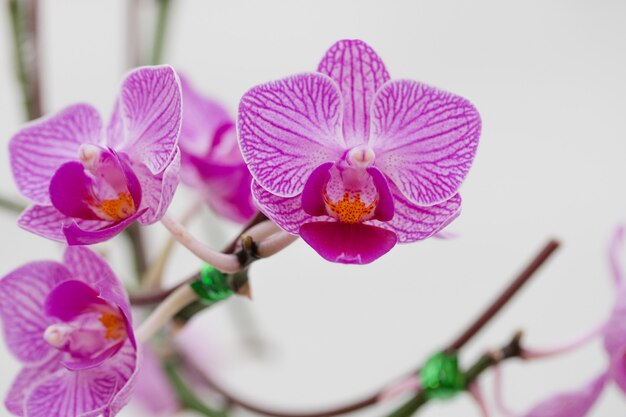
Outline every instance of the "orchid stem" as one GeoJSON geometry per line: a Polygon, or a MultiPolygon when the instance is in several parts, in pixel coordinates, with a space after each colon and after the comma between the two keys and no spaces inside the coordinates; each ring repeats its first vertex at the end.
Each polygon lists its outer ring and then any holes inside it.
{"type": "Polygon", "coordinates": [[[539,349],[525,348],[522,353],[523,359],[539,359],[546,358],[570,352],[579,348],[590,342],[603,333],[608,323],[603,323],[600,325],[595,327],[583,334],[572,340],[557,346],[545,349],[539,349]]]}
{"type": "Polygon", "coordinates": [[[143,234],[139,223],[135,222],[126,228],[124,232],[128,239],[131,245],[135,270],[137,278],[141,281],[147,269],[147,262],[146,251],[144,243],[143,234]]]}
{"type": "Polygon", "coordinates": [[[25,114],[28,120],[32,120],[41,116],[41,108],[39,88],[39,82],[37,36],[37,0],[31,0],[27,2],[16,0],[8,0],[8,4],[14,47],[15,71],[22,91],[23,103],[25,114]]]}
{"type": "Polygon", "coordinates": [[[157,65],[161,63],[164,48],[169,12],[170,10],[171,0],[157,0],[158,4],[158,14],[153,47],[151,62],[152,65],[157,65]]]}
{"type": "Polygon", "coordinates": [[[161,222],[168,230],[176,240],[184,246],[199,258],[223,272],[228,273],[233,273],[240,270],[241,266],[236,256],[231,254],[226,254],[213,250],[199,241],[186,230],[183,225],[178,222],[172,217],[167,214],[162,217],[161,222]]]}
{"type": "Polygon", "coordinates": [[[182,309],[197,299],[197,295],[190,286],[186,285],[179,288],[175,291],[160,304],[158,306],[138,328],[136,332],[136,337],[139,344],[145,343],[164,325],[182,309]]]}
{"type": "Polygon", "coordinates": [[[0,196],[0,208],[17,214],[21,213],[22,211],[26,209],[25,205],[8,198],[3,196],[0,196]]]}

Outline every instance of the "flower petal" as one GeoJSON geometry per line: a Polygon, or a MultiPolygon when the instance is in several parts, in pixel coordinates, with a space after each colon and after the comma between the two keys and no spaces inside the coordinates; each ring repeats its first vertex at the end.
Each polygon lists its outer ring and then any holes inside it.
{"type": "MultiPolygon", "coordinates": [[[[298,195],[294,197],[287,198],[277,196],[266,190],[255,181],[252,182],[252,194],[260,210],[271,220],[284,230],[293,234],[299,234],[299,230],[302,225],[307,222],[312,221],[316,218],[308,214],[303,210],[302,203],[302,196],[298,195]]],[[[324,219],[331,220],[330,216],[326,216],[324,219]]]]}
{"type": "Polygon", "coordinates": [[[133,168],[141,187],[142,193],[142,204],[140,208],[145,211],[137,220],[144,225],[152,224],[161,219],[166,212],[171,202],[180,181],[180,152],[178,149],[172,160],[162,173],[156,175],[152,174],[146,166],[142,165],[135,165],[133,168]]]}
{"type": "Polygon", "coordinates": [[[149,412],[155,415],[167,416],[174,415],[181,407],[177,397],[164,371],[162,363],[156,354],[149,345],[145,345],[143,351],[143,360],[140,371],[137,376],[135,392],[133,396],[133,401],[138,403],[149,412]]]}
{"type": "Polygon", "coordinates": [[[591,409],[602,392],[607,379],[604,373],[580,389],[578,390],[559,394],[541,403],[525,415],[525,417],[584,417],[591,409]]]}
{"type": "Polygon", "coordinates": [[[378,195],[378,202],[375,211],[375,219],[385,222],[390,221],[394,216],[395,211],[393,198],[388,181],[380,170],[375,167],[370,167],[366,170],[371,176],[378,195]]]}
{"type": "Polygon", "coordinates": [[[106,304],[99,296],[98,292],[86,283],[75,279],[71,279],[61,283],[51,290],[46,299],[44,305],[45,315],[55,317],[66,322],[70,321],[89,310],[95,305],[101,305],[105,306],[106,304]]]}
{"type": "Polygon", "coordinates": [[[473,105],[463,98],[414,81],[401,80],[387,83],[377,92],[372,109],[372,128],[370,143],[376,154],[376,164],[398,187],[402,193],[412,202],[419,205],[433,205],[445,201],[457,193],[459,187],[469,170],[477,149],[481,126],[480,117],[473,105]]]}
{"type": "Polygon", "coordinates": [[[394,247],[397,241],[397,237],[393,232],[377,227],[360,223],[350,224],[333,221],[321,222],[317,221],[304,224],[300,229],[300,236],[319,254],[328,261],[350,264],[368,264],[381,257],[394,247]]]}
{"type": "Polygon", "coordinates": [[[621,225],[616,228],[609,247],[609,256],[610,264],[614,279],[617,285],[622,285],[626,278],[624,272],[623,261],[626,254],[625,248],[625,243],[626,225],[621,225]]]}
{"type": "Polygon", "coordinates": [[[99,113],[91,106],[84,104],[78,104],[69,107],[47,118],[40,119],[28,124],[11,138],[9,148],[12,172],[18,187],[22,194],[37,203],[45,205],[50,204],[48,189],[50,180],[59,166],[68,161],[78,159],[78,150],[81,144],[99,144],[102,139],[102,123],[99,113]]]}
{"type": "Polygon", "coordinates": [[[366,142],[370,134],[370,110],[374,95],[381,86],[390,79],[384,64],[380,58],[370,46],[359,40],[341,40],[332,46],[326,53],[317,70],[331,77],[338,85],[343,98],[343,134],[348,148],[366,142]]]}
{"type": "Polygon", "coordinates": [[[113,417],[128,403],[135,388],[137,377],[141,363],[141,356],[136,347],[128,341],[117,354],[109,360],[103,364],[102,368],[109,374],[115,375],[117,379],[117,389],[115,394],[110,403],[103,413],[104,417],[113,417]]]}
{"type": "Polygon", "coordinates": [[[27,417],[95,417],[101,414],[110,401],[116,390],[117,382],[117,377],[100,368],[81,371],[71,371],[64,369],[60,370],[49,376],[32,389],[27,398],[24,409],[27,417]]]}
{"type": "Polygon", "coordinates": [[[195,155],[201,157],[207,155],[211,148],[217,132],[225,127],[234,125],[234,120],[222,105],[215,101],[207,98],[198,93],[188,81],[185,77],[179,75],[181,85],[184,108],[181,132],[179,142],[179,146],[183,152],[195,155]]]}
{"type": "Polygon", "coordinates": [[[333,167],[334,163],[330,162],[327,162],[315,168],[307,180],[303,189],[301,202],[303,210],[311,216],[318,216],[327,215],[326,205],[323,198],[324,189],[331,177],[329,170],[333,167]]]}
{"type": "Polygon", "coordinates": [[[611,360],[611,374],[622,389],[626,392],[626,285],[621,285],[618,291],[614,308],[607,324],[604,336],[604,346],[611,360]]]}
{"type": "Polygon", "coordinates": [[[113,271],[102,257],[95,252],[88,248],[80,246],[71,246],[66,249],[64,256],[64,263],[75,279],[79,279],[96,289],[99,293],[99,296],[111,303],[118,306],[124,314],[131,343],[134,345],[134,336],[132,330],[132,316],[129,299],[121,281],[117,277],[113,271]]]}
{"type": "Polygon", "coordinates": [[[52,355],[44,362],[40,364],[25,366],[19,373],[13,382],[5,400],[5,405],[9,412],[19,416],[23,415],[25,397],[31,389],[50,375],[60,369],[62,369],[61,360],[62,355],[57,353],[52,355]]]}
{"type": "Polygon", "coordinates": [[[63,232],[63,226],[69,223],[73,220],[60,212],[52,206],[47,206],[35,205],[25,210],[20,216],[17,221],[18,225],[24,229],[41,236],[49,239],[61,242],[65,242],[65,236],[63,232]]]}
{"type": "Polygon", "coordinates": [[[370,221],[373,225],[391,230],[397,235],[400,243],[407,243],[425,239],[437,233],[457,218],[461,210],[461,198],[458,193],[443,203],[428,207],[417,206],[404,197],[397,189],[394,185],[390,184],[394,202],[394,216],[389,222],[370,221]]]}
{"type": "Polygon", "coordinates": [[[100,220],[86,202],[92,200],[92,194],[93,180],[85,172],[84,166],[79,161],[72,161],[62,164],[51,179],[49,189],[51,202],[58,211],[69,217],[75,217],[92,220],[100,220]]]}
{"type": "Polygon", "coordinates": [[[284,197],[292,197],[301,193],[305,183],[312,170],[322,163],[337,160],[341,157],[344,147],[340,132],[341,114],[341,96],[332,80],[322,74],[301,74],[277,81],[258,86],[247,92],[240,102],[238,122],[242,154],[253,176],[261,186],[274,194],[284,197]]]}
{"type": "Polygon", "coordinates": [[[21,362],[34,363],[45,360],[54,351],[43,338],[44,330],[53,322],[44,312],[44,302],[50,291],[62,282],[71,279],[70,272],[60,263],[48,261],[41,261],[27,264],[11,272],[0,281],[0,318],[2,319],[4,336],[9,349],[21,362]]]}
{"type": "Polygon", "coordinates": [[[123,81],[118,106],[114,112],[109,128],[108,144],[115,149],[126,152],[133,161],[145,164],[152,173],[161,173],[171,160],[176,149],[182,121],[182,108],[180,83],[174,69],[169,65],[154,67],[142,67],[130,72],[123,81]],[[118,136],[123,134],[123,139],[118,136]]]}
{"type": "Polygon", "coordinates": [[[106,241],[120,233],[134,221],[145,213],[147,209],[143,209],[120,222],[114,223],[103,221],[93,221],[77,219],[68,224],[64,225],[63,231],[68,245],[90,245],[106,241]]]}

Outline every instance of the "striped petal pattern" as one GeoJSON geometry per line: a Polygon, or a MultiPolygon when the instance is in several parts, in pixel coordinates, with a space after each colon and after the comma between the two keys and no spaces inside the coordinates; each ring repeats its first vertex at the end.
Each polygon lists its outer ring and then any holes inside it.
{"type": "Polygon", "coordinates": [[[478,112],[468,101],[460,97],[414,81],[399,80],[388,83],[379,90],[374,100],[372,111],[372,130],[369,144],[376,153],[376,165],[392,180],[407,199],[418,205],[432,205],[440,203],[454,196],[469,170],[477,149],[481,124],[478,112]]]}
{"type": "Polygon", "coordinates": [[[55,352],[46,342],[42,336],[47,326],[52,323],[51,319],[45,315],[43,307],[46,297],[58,284],[71,279],[71,273],[62,265],[56,262],[42,261],[28,264],[10,273],[0,281],[0,315],[3,325],[4,336],[10,350],[19,360],[25,363],[35,363],[43,361],[55,352]]]}
{"type": "Polygon", "coordinates": [[[343,135],[347,146],[352,147],[366,142],[369,136],[370,126],[370,108],[377,90],[390,79],[389,75],[382,60],[370,46],[359,40],[343,40],[334,44],[326,53],[318,67],[318,71],[331,77],[339,87],[343,100],[343,135]]]}
{"type": "Polygon", "coordinates": [[[9,146],[12,173],[19,189],[23,195],[37,203],[46,205],[50,204],[50,198],[48,194],[49,183],[57,168],[66,162],[77,159],[80,144],[99,144],[103,139],[102,121],[98,112],[91,106],[84,104],[78,104],[69,107],[52,116],[32,122],[12,137],[9,146]]]}
{"type": "Polygon", "coordinates": [[[340,130],[341,122],[341,96],[334,82],[326,76],[314,73],[297,75],[281,80],[256,87],[245,94],[240,103],[238,124],[242,154],[253,176],[260,185],[272,193],[284,197],[292,197],[302,192],[305,183],[312,169],[324,162],[334,162],[342,155],[343,147],[340,130]]]}
{"type": "Polygon", "coordinates": [[[123,82],[118,104],[108,130],[109,134],[114,136],[109,138],[109,145],[130,155],[133,160],[144,163],[154,175],[162,172],[171,160],[176,150],[182,119],[181,89],[179,79],[172,66],[164,66],[139,68],[129,73],[123,82]],[[124,135],[122,140],[116,135],[124,135]]]}

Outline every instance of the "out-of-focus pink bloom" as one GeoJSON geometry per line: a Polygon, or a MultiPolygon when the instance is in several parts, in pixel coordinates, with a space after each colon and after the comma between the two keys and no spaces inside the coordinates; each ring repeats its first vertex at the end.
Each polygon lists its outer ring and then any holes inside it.
{"type": "Polygon", "coordinates": [[[71,247],[66,250],[63,263],[48,261],[34,262],[17,269],[0,280],[0,316],[9,349],[24,365],[13,384],[5,402],[9,411],[17,416],[40,417],[61,417],[114,416],[129,401],[138,367],[138,354],[132,326],[129,302],[122,285],[108,266],[98,255],[85,247],[71,247]]]}
{"type": "Polygon", "coordinates": [[[148,344],[142,350],[142,363],[141,368],[136,377],[136,385],[133,397],[133,400],[155,415],[168,416],[174,415],[181,407],[174,391],[166,375],[162,364],[156,354],[148,344]]]}
{"type": "Polygon", "coordinates": [[[184,105],[182,128],[179,143],[181,154],[181,180],[189,186],[201,192],[205,200],[216,213],[235,222],[243,223],[250,219],[256,211],[253,203],[250,186],[252,178],[242,157],[237,140],[235,121],[221,104],[199,94],[185,78],[181,77],[182,92],[184,105]]]}
{"type": "Polygon", "coordinates": [[[407,80],[391,80],[383,62],[367,43],[357,40],[342,40],[332,46],[321,61],[317,72],[300,74],[253,88],[245,94],[240,103],[238,125],[242,153],[254,178],[253,194],[261,210],[287,232],[299,235],[323,257],[332,262],[366,264],[387,253],[397,242],[411,242],[427,238],[441,230],[459,215],[461,204],[458,189],[469,170],[477,148],[481,123],[477,110],[465,99],[418,82],[407,80]]]}
{"type": "Polygon", "coordinates": [[[167,210],[179,181],[180,156],[177,145],[181,124],[181,96],[179,79],[171,66],[139,68],[129,73],[122,83],[121,92],[108,128],[104,127],[99,113],[92,106],[84,104],[73,105],[49,117],[37,120],[25,126],[12,138],[9,146],[12,172],[21,194],[37,203],[22,214],[18,222],[21,227],[45,237],[75,245],[93,244],[113,237],[135,220],[143,224],[150,224],[159,220],[167,210]]]}

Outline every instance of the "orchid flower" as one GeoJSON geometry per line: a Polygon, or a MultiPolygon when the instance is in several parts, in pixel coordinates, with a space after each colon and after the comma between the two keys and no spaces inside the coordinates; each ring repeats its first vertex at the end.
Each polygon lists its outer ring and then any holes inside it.
{"type": "Polygon", "coordinates": [[[27,125],[14,135],[9,146],[12,172],[21,194],[36,203],[22,214],[18,222],[25,229],[50,239],[66,242],[70,245],[87,245],[104,241],[118,234],[135,220],[143,224],[152,224],[162,217],[171,201],[179,181],[180,156],[177,145],[181,124],[181,93],[178,78],[171,66],[139,68],[129,73],[124,80],[110,123],[105,130],[98,111],[86,103],[73,105],[49,117],[37,120],[27,125]]]}
{"type": "Polygon", "coordinates": [[[235,122],[223,106],[197,92],[185,78],[181,77],[182,95],[184,103],[184,111],[179,145],[181,152],[181,178],[182,182],[199,191],[212,209],[219,215],[239,223],[246,223],[256,212],[252,199],[250,187],[252,178],[243,160],[237,141],[235,122]]]}
{"type": "Polygon", "coordinates": [[[24,365],[13,384],[5,402],[7,409],[17,416],[40,417],[114,416],[129,401],[138,367],[138,353],[131,322],[130,306],[123,286],[103,259],[86,247],[69,247],[65,253],[63,263],[48,261],[32,262],[12,272],[0,280],[0,315],[8,348],[24,365]]]}
{"type": "Polygon", "coordinates": [[[240,101],[238,122],[239,140],[243,156],[254,178],[252,192],[257,204],[265,214],[287,232],[300,236],[325,259],[333,262],[367,264],[387,253],[397,242],[404,243],[425,239],[441,230],[460,214],[461,202],[458,189],[469,170],[477,148],[481,125],[478,112],[466,99],[415,81],[405,80],[391,81],[384,64],[371,47],[359,40],[341,40],[329,49],[315,72],[299,74],[252,88],[240,101]]]}

